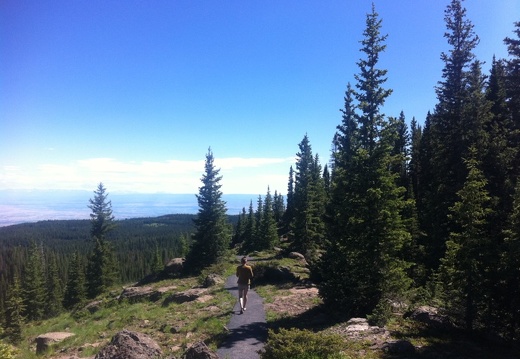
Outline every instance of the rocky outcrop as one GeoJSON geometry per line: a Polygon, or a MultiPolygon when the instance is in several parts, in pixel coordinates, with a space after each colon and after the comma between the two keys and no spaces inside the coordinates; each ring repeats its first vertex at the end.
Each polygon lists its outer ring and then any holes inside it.
{"type": "Polygon", "coordinates": [[[194,288],[184,291],[170,294],[164,301],[163,304],[165,307],[171,303],[177,303],[179,304],[187,302],[195,301],[204,294],[208,290],[205,288],[194,288]]]}
{"type": "Polygon", "coordinates": [[[38,355],[45,352],[49,349],[51,345],[58,343],[70,337],[76,335],[68,332],[50,332],[38,336],[35,340],[36,344],[36,351],[38,355]]]}
{"type": "Polygon", "coordinates": [[[203,284],[204,287],[207,288],[224,283],[224,278],[217,274],[213,274],[213,273],[207,276],[204,281],[203,284]]]}
{"type": "Polygon", "coordinates": [[[416,350],[413,344],[406,340],[397,340],[393,341],[389,341],[383,344],[381,349],[385,352],[392,355],[401,356],[407,356],[415,354],[416,350]]]}
{"type": "Polygon", "coordinates": [[[440,314],[437,308],[429,306],[421,306],[408,313],[403,317],[409,318],[426,324],[431,327],[441,329],[449,326],[450,322],[448,317],[440,314]]]}
{"type": "Polygon", "coordinates": [[[160,347],[155,341],[145,334],[123,330],[115,335],[109,344],[100,350],[100,351],[95,357],[95,359],[155,359],[163,355],[162,349],[160,347]]]}
{"type": "Polygon", "coordinates": [[[219,359],[219,357],[216,353],[211,351],[205,344],[204,342],[197,342],[189,348],[188,349],[184,354],[182,358],[185,359],[219,359]]]}
{"type": "Polygon", "coordinates": [[[126,300],[131,303],[134,303],[149,299],[154,292],[153,287],[144,286],[142,287],[128,287],[123,290],[119,297],[119,301],[126,300]]]}
{"type": "Polygon", "coordinates": [[[183,258],[173,258],[166,264],[162,272],[165,276],[171,277],[175,277],[183,273],[185,259],[183,258]]]}

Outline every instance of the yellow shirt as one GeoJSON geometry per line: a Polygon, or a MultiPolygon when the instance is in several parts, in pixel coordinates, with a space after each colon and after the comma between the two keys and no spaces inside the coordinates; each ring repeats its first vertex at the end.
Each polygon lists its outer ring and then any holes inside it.
{"type": "Polygon", "coordinates": [[[236,275],[238,278],[237,284],[246,285],[250,284],[250,280],[253,278],[253,274],[252,267],[246,264],[245,265],[241,265],[236,268],[236,275]]]}

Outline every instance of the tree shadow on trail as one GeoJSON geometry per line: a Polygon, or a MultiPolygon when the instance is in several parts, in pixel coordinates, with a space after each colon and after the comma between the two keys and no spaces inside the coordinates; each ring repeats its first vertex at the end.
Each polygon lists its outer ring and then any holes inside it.
{"type": "Polygon", "coordinates": [[[229,330],[229,333],[221,345],[221,348],[230,348],[234,347],[238,343],[243,343],[244,338],[248,338],[249,341],[251,341],[250,345],[260,344],[264,343],[267,339],[267,324],[260,322],[253,322],[239,327],[234,329],[229,330]]]}

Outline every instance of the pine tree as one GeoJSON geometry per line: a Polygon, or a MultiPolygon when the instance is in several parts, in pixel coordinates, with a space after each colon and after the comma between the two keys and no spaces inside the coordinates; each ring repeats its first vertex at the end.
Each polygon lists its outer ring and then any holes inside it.
{"type": "Polygon", "coordinates": [[[244,232],[244,242],[242,248],[245,254],[246,253],[254,250],[254,240],[256,224],[255,214],[252,199],[250,203],[247,216],[246,221],[244,232]]]}
{"type": "Polygon", "coordinates": [[[499,314],[501,330],[510,340],[518,340],[520,337],[520,180],[516,186],[513,205],[513,209],[510,215],[508,225],[505,231],[505,241],[500,265],[502,282],[500,293],[501,294],[500,303],[502,310],[499,314]]]}
{"type": "Polygon", "coordinates": [[[268,188],[263,205],[263,213],[261,218],[259,241],[257,250],[272,249],[278,242],[278,234],[273,208],[273,200],[268,186],[268,188]]]}
{"type": "Polygon", "coordinates": [[[473,30],[473,26],[470,21],[466,19],[466,10],[462,6],[462,0],[452,0],[445,11],[445,19],[447,30],[444,36],[451,47],[448,53],[443,52],[440,57],[444,63],[441,80],[436,88],[438,102],[435,108],[435,112],[429,117],[428,132],[424,134],[425,139],[420,147],[429,154],[421,165],[424,172],[422,178],[423,195],[419,198],[422,207],[421,226],[428,237],[427,244],[428,268],[431,272],[437,269],[445,251],[445,244],[449,234],[450,228],[453,224],[449,219],[449,209],[457,200],[457,192],[462,188],[467,176],[467,169],[463,162],[474,139],[469,134],[466,127],[471,119],[466,116],[468,101],[471,96],[468,92],[469,85],[468,81],[472,62],[475,57],[473,51],[479,41],[473,30]]]}
{"type": "Polygon", "coordinates": [[[199,193],[197,197],[199,209],[197,217],[194,221],[196,230],[193,236],[193,244],[186,258],[186,265],[189,270],[197,272],[208,266],[217,262],[228,252],[231,239],[231,229],[228,223],[226,214],[227,210],[225,201],[222,200],[221,184],[219,183],[223,176],[219,176],[220,169],[215,169],[213,153],[210,147],[206,156],[205,165],[205,172],[202,177],[202,185],[199,189],[199,193]]]}
{"type": "Polygon", "coordinates": [[[341,309],[346,316],[374,314],[371,318],[380,324],[386,320],[389,302],[404,300],[411,283],[406,273],[410,266],[403,257],[403,250],[411,240],[401,217],[404,206],[404,188],[396,186],[396,174],[389,171],[396,159],[391,152],[398,136],[394,126],[390,125],[380,110],[391,91],[381,87],[386,80],[386,70],[377,69],[379,54],[386,49],[384,43],[386,36],[380,35],[381,21],[372,5],[372,12],[367,14],[362,51],[367,57],[357,62],[361,72],[357,76],[357,91],[347,90],[342,124],[336,137],[338,151],[334,155],[331,201],[328,211],[328,238],[319,268],[323,280],[320,285],[320,294],[328,306],[341,309]],[[353,98],[357,99],[358,105],[354,107],[353,98]]]}
{"type": "Polygon", "coordinates": [[[4,333],[10,342],[15,344],[20,342],[22,338],[22,331],[24,319],[23,314],[25,311],[25,307],[18,278],[15,276],[11,285],[8,289],[5,306],[5,316],[4,333]]]}
{"type": "Polygon", "coordinates": [[[78,304],[84,302],[86,299],[86,293],[85,272],[78,253],[74,252],[69,263],[68,270],[68,278],[65,289],[63,300],[63,306],[67,309],[71,309],[78,304]]]}
{"type": "Polygon", "coordinates": [[[292,165],[289,171],[289,175],[287,191],[286,209],[283,218],[283,223],[282,230],[283,234],[289,235],[290,230],[290,226],[294,219],[294,171],[292,165]]]}
{"type": "Polygon", "coordinates": [[[62,304],[63,298],[63,288],[60,276],[58,270],[56,256],[52,255],[48,261],[47,280],[46,302],[45,317],[52,317],[57,315],[61,312],[63,308],[62,304]]]}
{"type": "Polygon", "coordinates": [[[466,328],[472,330],[478,322],[482,323],[482,316],[486,309],[487,299],[491,294],[489,290],[487,274],[491,268],[487,261],[489,257],[482,255],[489,252],[491,241],[486,232],[487,217],[490,213],[489,202],[490,198],[485,188],[487,182],[478,166],[477,149],[471,148],[471,158],[467,159],[468,176],[463,188],[458,193],[459,200],[450,208],[451,216],[458,225],[459,230],[450,233],[445,257],[442,259],[438,278],[438,284],[441,289],[440,295],[448,311],[458,323],[464,323],[466,328]]]}
{"type": "Polygon", "coordinates": [[[93,298],[102,293],[118,281],[119,271],[112,245],[106,239],[106,234],[115,228],[114,217],[112,213],[111,201],[107,200],[108,195],[104,186],[101,182],[95,192],[94,199],[89,200],[90,205],[88,206],[92,211],[91,216],[91,236],[94,246],[89,258],[87,266],[87,291],[89,298],[93,298]]]}
{"type": "Polygon", "coordinates": [[[43,266],[44,261],[42,249],[33,242],[30,249],[29,256],[23,279],[23,295],[25,308],[26,310],[25,315],[28,320],[41,320],[44,316],[46,291],[45,274],[43,266]]]}

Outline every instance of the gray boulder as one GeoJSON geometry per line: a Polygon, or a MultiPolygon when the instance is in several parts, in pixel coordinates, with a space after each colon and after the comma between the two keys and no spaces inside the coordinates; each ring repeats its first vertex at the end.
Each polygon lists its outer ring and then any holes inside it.
{"type": "Polygon", "coordinates": [[[160,347],[155,341],[145,334],[123,330],[115,335],[109,344],[103,348],[101,350],[95,357],[95,359],[155,359],[163,355],[162,349],[160,347]]]}
{"type": "Polygon", "coordinates": [[[182,358],[185,359],[219,359],[219,356],[215,353],[210,350],[205,344],[204,342],[198,342],[193,345],[184,353],[182,358]]]}
{"type": "Polygon", "coordinates": [[[220,276],[212,273],[213,274],[209,274],[205,279],[203,285],[206,289],[207,288],[220,284],[224,283],[224,279],[220,276]]]}
{"type": "Polygon", "coordinates": [[[183,258],[173,258],[166,264],[162,272],[164,275],[169,276],[174,276],[174,277],[179,275],[183,273],[185,259],[183,258]]]}
{"type": "Polygon", "coordinates": [[[136,303],[145,300],[149,300],[154,292],[153,287],[144,286],[142,287],[128,287],[123,290],[119,297],[119,301],[126,299],[131,303],[136,303]]]}
{"type": "Polygon", "coordinates": [[[438,328],[444,328],[450,325],[449,317],[440,314],[437,308],[429,306],[421,306],[406,314],[404,318],[409,318],[426,324],[431,327],[438,328]]]}
{"type": "Polygon", "coordinates": [[[179,304],[193,301],[197,299],[203,295],[208,290],[205,288],[194,288],[181,292],[173,293],[164,300],[163,305],[168,305],[173,302],[179,304]]]}
{"type": "Polygon", "coordinates": [[[70,337],[76,335],[68,332],[50,332],[48,333],[42,334],[36,337],[35,341],[36,343],[36,353],[39,354],[46,352],[52,345],[60,342],[70,337]]]}

